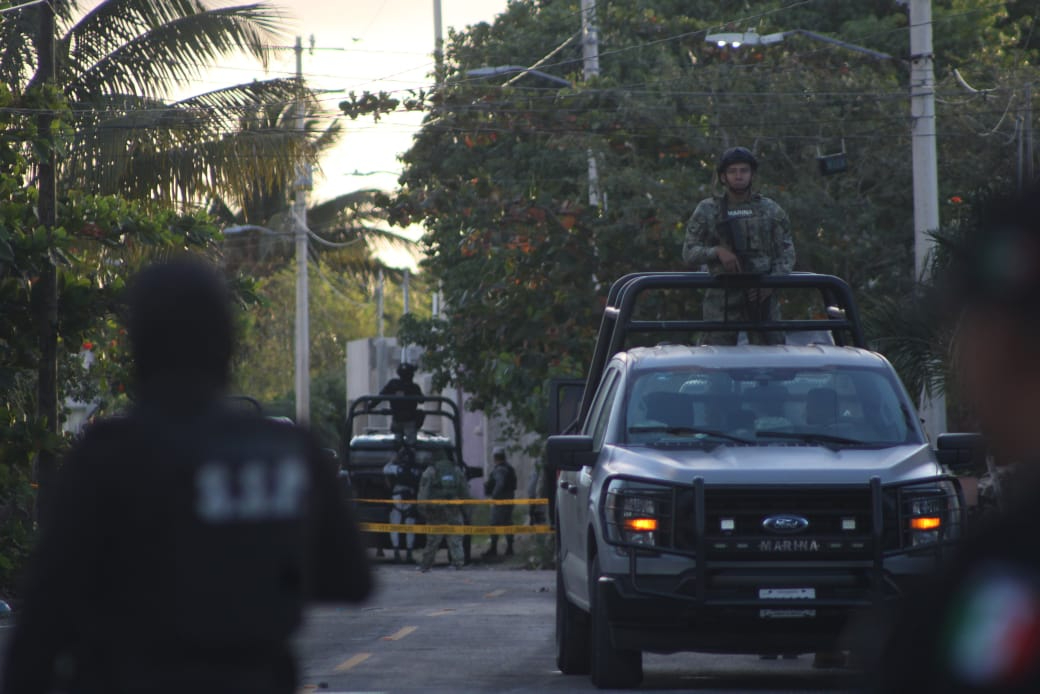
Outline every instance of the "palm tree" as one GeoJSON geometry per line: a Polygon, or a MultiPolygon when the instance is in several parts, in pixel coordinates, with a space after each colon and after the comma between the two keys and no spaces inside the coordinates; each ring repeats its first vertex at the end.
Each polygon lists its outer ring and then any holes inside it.
{"type": "MultiPolygon", "coordinates": [[[[232,198],[248,182],[272,183],[289,179],[300,157],[313,152],[294,130],[268,129],[241,132],[238,127],[241,115],[268,104],[293,103],[303,86],[292,79],[273,79],[230,86],[177,101],[167,101],[170,93],[188,86],[209,66],[234,55],[250,55],[266,66],[271,42],[279,38],[279,15],[274,6],[264,2],[213,8],[202,0],[103,0],[84,13],[78,0],[52,0],[57,10],[58,36],[56,40],[57,83],[69,105],[72,134],[67,153],[62,157],[61,174],[64,184],[94,194],[114,193],[164,202],[193,203],[219,193],[232,198]]],[[[35,36],[39,5],[4,14],[0,26],[0,77],[16,95],[27,96],[43,77],[35,72],[35,36]]]]}
{"type": "MultiPolygon", "coordinates": [[[[389,197],[377,190],[357,190],[311,206],[307,211],[307,226],[314,236],[310,247],[313,258],[326,263],[339,276],[348,277],[361,286],[371,288],[380,269],[392,279],[400,279],[400,271],[386,266],[379,259],[379,250],[412,251],[416,244],[390,230],[386,222],[389,197]]],[[[290,179],[267,181],[258,179],[246,182],[239,188],[236,202],[215,197],[210,204],[210,212],[225,226],[246,225],[247,230],[228,239],[225,245],[225,260],[230,271],[248,268],[248,275],[267,276],[284,268],[294,253],[292,238],[294,226],[290,210],[292,195],[290,179]]],[[[242,116],[238,127],[242,133],[293,129],[296,114],[294,105],[271,104],[242,116]]],[[[305,115],[306,138],[315,157],[319,159],[340,141],[342,130],[337,119],[322,130],[319,126],[319,111],[311,104],[305,115]]]]}

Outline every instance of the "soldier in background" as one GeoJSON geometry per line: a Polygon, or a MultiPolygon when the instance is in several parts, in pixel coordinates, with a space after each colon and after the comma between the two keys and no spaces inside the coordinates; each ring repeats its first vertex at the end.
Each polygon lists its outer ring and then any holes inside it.
{"type": "MultiPolygon", "coordinates": [[[[752,186],[759,165],[755,157],[747,148],[735,147],[725,151],[719,161],[716,172],[724,191],[722,195],[701,201],[688,221],[683,249],[683,260],[694,270],[706,264],[711,273],[789,274],[794,268],[795,251],[787,214],[775,201],[753,192],[752,186]]],[[[704,320],[779,320],[779,307],[771,289],[710,290],[705,293],[703,311],[704,320]]],[[[705,336],[705,342],[711,344],[737,344],[737,333],[717,332],[705,336]]],[[[749,334],[749,340],[770,344],[780,343],[784,340],[781,332],[749,334]]]]}
{"type": "MultiPolygon", "coordinates": [[[[466,499],[470,497],[466,479],[459,465],[446,456],[441,456],[426,468],[421,477],[418,497],[420,501],[444,501],[466,499]]],[[[465,562],[463,541],[461,535],[427,534],[419,570],[426,573],[432,567],[442,539],[446,538],[448,547],[450,561],[455,569],[462,569],[465,562]]],[[[427,523],[435,525],[462,525],[464,521],[461,506],[453,504],[422,504],[422,510],[427,523]]]]}
{"type": "MultiPolygon", "coordinates": [[[[414,382],[416,367],[409,363],[401,363],[397,369],[397,377],[388,381],[379,394],[384,395],[417,398],[413,400],[389,400],[391,411],[391,429],[398,441],[410,446],[415,446],[417,433],[422,424],[424,415],[418,411],[419,400],[424,394],[420,386],[414,382]]],[[[380,400],[374,400],[370,403],[369,408],[375,408],[380,400]]]]}
{"type": "MultiPolygon", "coordinates": [[[[517,476],[514,468],[508,463],[504,448],[496,447],[493,452],[494,467],[485,483],[485,495],[492,500],[514,500],[517,486],[517,476]]],[[[492,505],[490,516],[490,524],[494,526],[505,526],[512,525],[513,505],[492,505]]],[[[481,555],[485,558],[497,556],[498,535],[490,535],[490,547],[481,555]]],[[[513,556],[514,535],[505,535],[506,541],[505,556],[513,556]]]]}
{"type": "Polygon", "coordinates": [[[229,381],[233,342],[232,308],[221,276],[202,261],[185,259],[149,267],[135,279],[130,294],[128,327],[134,361],[136,403],[127,416],[96,422],[72,449],[60,472],[51,513],[44,519],[23,592],[24,603],[10,643],[1,688],[4,694],[41,694],[52,691],[105,692],[292,694],[298,682],[290,641],[308,601],[360,601],[370,593],[372,581],[355,519],[339,493],[334,467],[305,429],[233,409],[223,395],[229,381]]]}
{"type": "MultiPolygon", "coordinates": [[[[394,459],[384,466],[384,472],[391,488],[391,495],[394,500],[389,516],[390,523],[413,525],[417,522],[418,515],[415,500],[417,496],[421,475],[421,471],[415,459],[415,450],[406,445],[397,452],[394,459]]],[[[403,544],[406,550],[405,562],[414,563],[413,552],[416,534],[411,532],[404,534],[394,531],[389,534],[394,552],[394,563],[401,562],[400,553],[403,544]],[[404,535],[404,543],[400,542],[404,535]]]]}
{"type": "MultiPolygon", "coordinates": [[[[965,398],[978,416],[990,447],[999,460],[1022,462],[1004,512],[964,543],[954,561],[928,580],[926,589],[911,595],[882,638],[885,645],[879,665],[868,663],[867,671],[880,673],[874,691],[892,693],[934,694],[1040,692],[1040,551],[1036,550],[1040,529],[1040,467],[1040,361],[1037,357],[1040,340],[1040,188],[1035,187],[1017,198],[997,200],[983,207],[982,222],[954,251],[955,261],[946,295],[953,299],[957,310],[956,369],[965,398]]],[[[878,640],[877,634],[867,634],[864,645],[878,640]]]]}

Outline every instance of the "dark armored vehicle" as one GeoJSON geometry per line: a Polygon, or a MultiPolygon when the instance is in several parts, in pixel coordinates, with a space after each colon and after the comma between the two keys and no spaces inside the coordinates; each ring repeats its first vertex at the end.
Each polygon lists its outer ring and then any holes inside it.
{"type": "MultiPolygon", "coordinates": [[[[385,472],[388,463],[394,460],[403,445],[409,445],[414,452],[415,462],[420,471],[439,459],[447,458],[457,463],[469,480],[483,476],[482,468],[466,465],[463,460],[460,420],[457,405],[447,398],[430,396],[379,396],[362,396],[352,403],[347,416],[345,443],[341,456],[343,472],[348,476],[353,496],[361,502],[356,505],[361,522],[390,523],[391,504],[365,502],[365,500],[392,499],[391,485],[385,472]],[[417,404],[420,423],[428,425],[439,418],[449,423],[450,436],[420,426],[413,441],[408,442],[393,433],[389,428],[358,427],[363,422],[368,422],[371,416],[385,417],[387,422],[392,414],[392,402],[412,402],[417,404]]],[[[373,547],[392,548],[390,533],[365,533],[373,547]]],[[[425,536],[417,535],[416,548],[424,546],[425,536]]],[[[464,542],[468,559],[469,555],[470,537],[466,535],[464,542]]],[[[419,522],[423,522],[421,504],[418,509],[419,522]]],[[[464,513],[468,520],[469,514],[467,509],[464,513]]]]}

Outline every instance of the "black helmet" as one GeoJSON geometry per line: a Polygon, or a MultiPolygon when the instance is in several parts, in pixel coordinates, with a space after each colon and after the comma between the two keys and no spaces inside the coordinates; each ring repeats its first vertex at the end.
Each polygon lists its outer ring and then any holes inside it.
{"type": "Polygon", "coordinates": [[[140,272],[132,281],[128,298],[128,329],[138,382],[142,384],[174,374],[186,375],[208,381],[207,385],[224,386],[229,381],[234,339],[232,306],[224,279],[218,270],[200,257],[184,255],[168,261],[151,265],[140,272]]]}
{"type": "Polygon", "coordinates": [[[751,151],[747,148],[738,146],[726,150],[722,155],[718,163],[717,170],[718,175],[724,173],[729,166],[738,163],[745,163],[749,165],[753,171],[757,171],[758,165],[757,159],[751,151]]]}
{"type": "Polygon", "coordinates": [[[399,377],[407,379],[413,377],[416,371],[415,365],[405,362],[399,365],[397,369],[397,373],[399,377]]]}

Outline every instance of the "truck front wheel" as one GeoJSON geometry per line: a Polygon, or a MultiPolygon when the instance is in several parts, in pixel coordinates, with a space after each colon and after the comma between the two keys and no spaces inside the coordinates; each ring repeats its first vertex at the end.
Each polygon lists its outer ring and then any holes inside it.
{"type": "Polygon", "coordinates": [[[615,648],[612,642],[605,602],[602,595],[603,587],[599,584],[600,568],[597,555],[590,568],[589,580],[590,584],[591,632],[591,681],[599,689],[618,689],[636,687],[643,680],[642,652],[637,650],[625,650],[615,648]]]}
{"type": "Polygon", "coordinates": [[[557,651],[556,660],[558,669],[565,675],[581,675],[590,673],[590,636],[588,615],[567,599],[560,563],[558,557],[556,572],[556,645],[557,651]]]}

